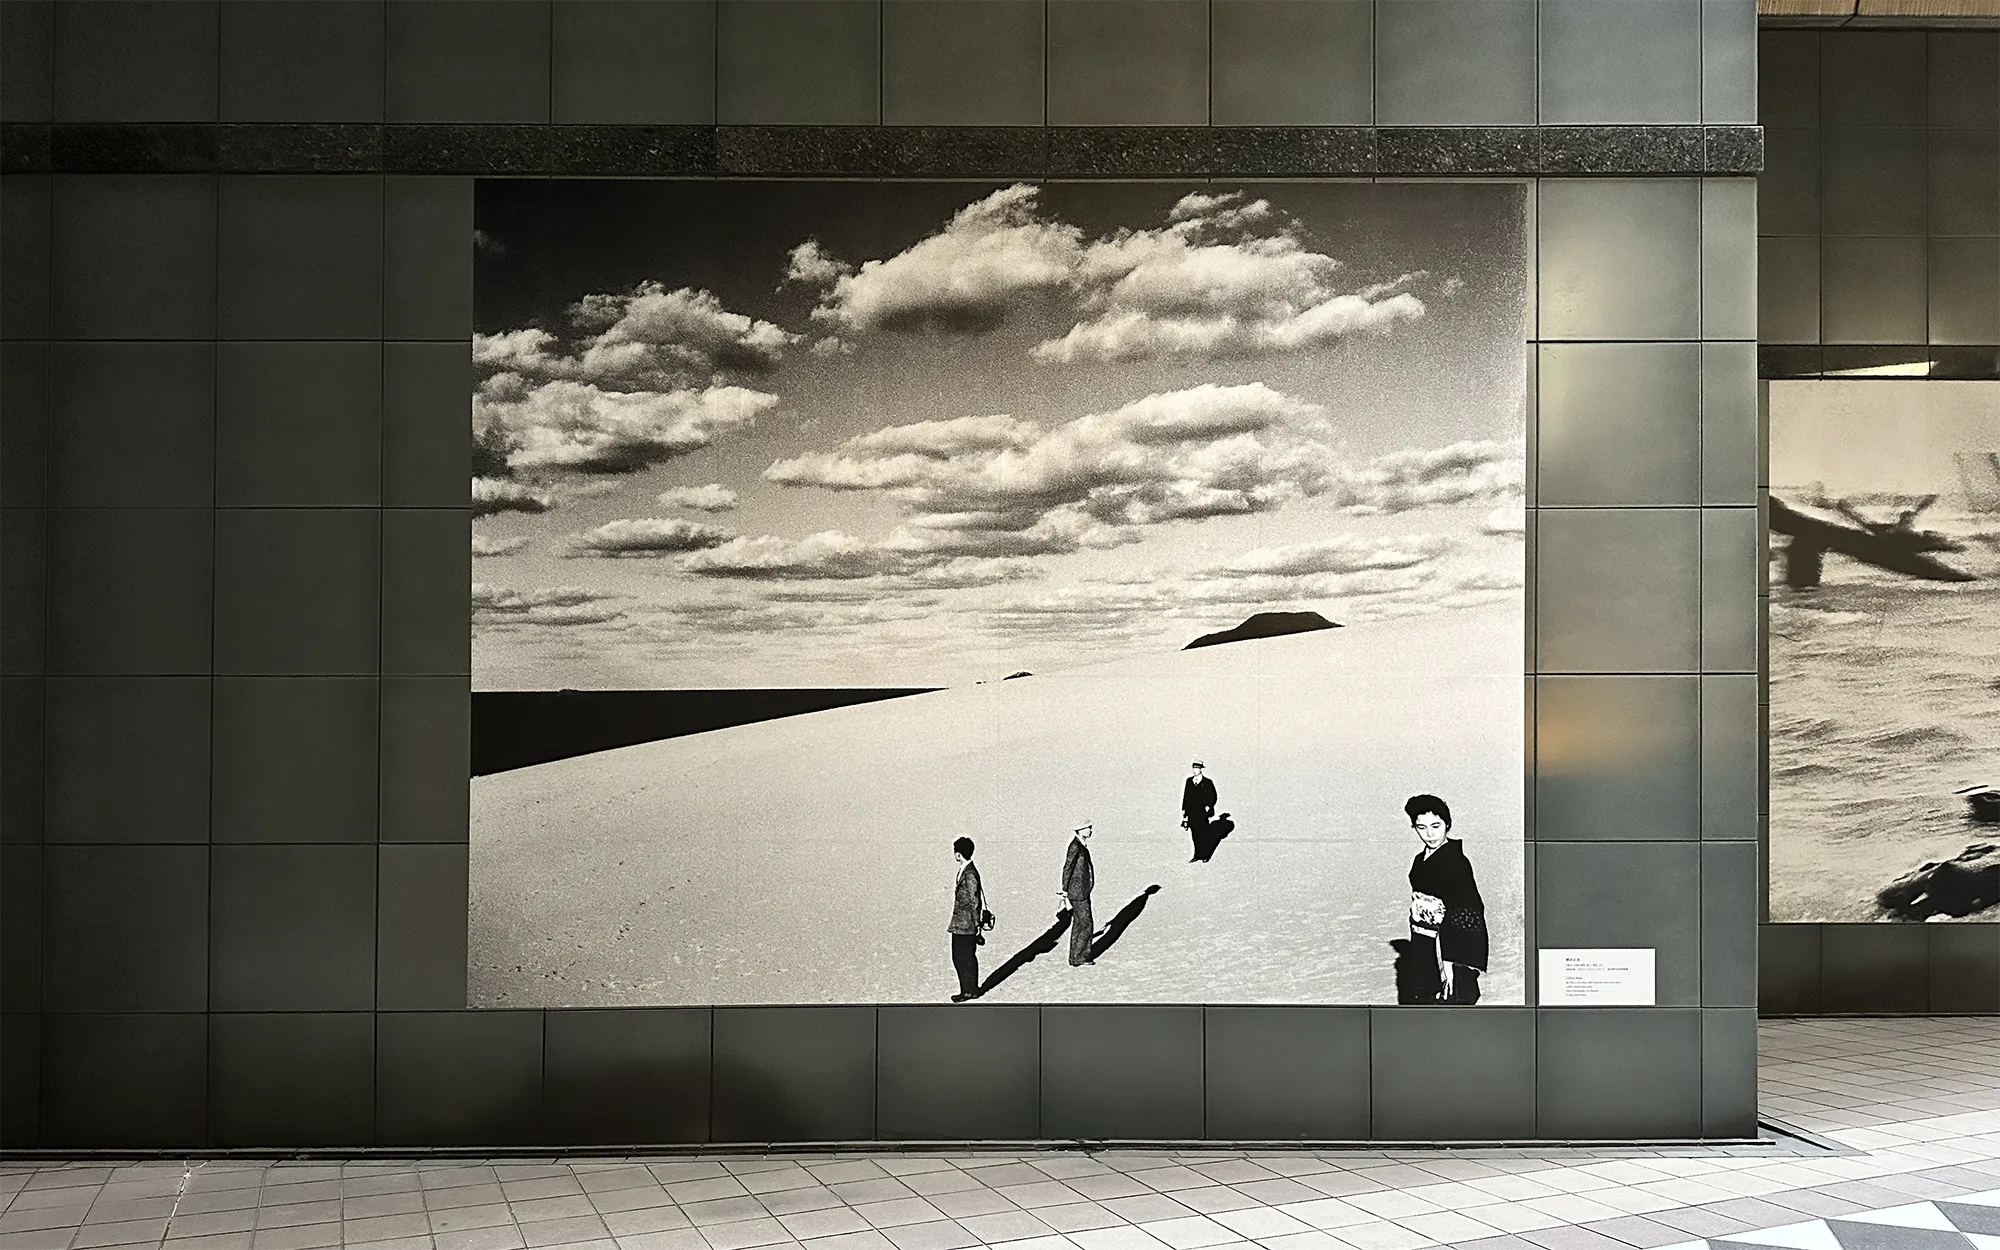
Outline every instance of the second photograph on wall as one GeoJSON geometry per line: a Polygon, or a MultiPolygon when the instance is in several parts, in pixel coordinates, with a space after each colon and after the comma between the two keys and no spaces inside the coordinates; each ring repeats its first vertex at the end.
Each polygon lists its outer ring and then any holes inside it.
{"type": "Polygon", "coordinates": [[[1522,1004],[1527,201],[1521,184],[1076,184],[481,180],[477,188],[472,642],[474,704],[468,1001],[478,1007],[883,1003],[1522,1004]]]}
{"type": "Polygon", "coordinates": [[[1770,383],[1770,921],[1777,922],[2000,921],[2000,545],[2000,382],[1870,378],[1770,383]]]}

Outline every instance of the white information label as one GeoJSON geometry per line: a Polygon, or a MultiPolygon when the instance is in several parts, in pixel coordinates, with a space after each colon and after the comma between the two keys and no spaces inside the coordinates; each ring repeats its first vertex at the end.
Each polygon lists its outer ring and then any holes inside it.
{"type": "Polygon", "coordinates": [[[1539,949],[1539,1004],[1546,1006],[1655,1006],[1655,950],[1650,948],[1570,949],[1539,949]]]}

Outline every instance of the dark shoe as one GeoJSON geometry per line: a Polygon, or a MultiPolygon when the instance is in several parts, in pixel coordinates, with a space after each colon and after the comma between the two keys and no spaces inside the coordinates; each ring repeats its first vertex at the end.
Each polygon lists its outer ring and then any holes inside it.
{"type": "Polygon", "coordinates": [[[968,996],[962,993],[951,995],[951,1001],[957,1003],[967,1001],[968,996]]]}

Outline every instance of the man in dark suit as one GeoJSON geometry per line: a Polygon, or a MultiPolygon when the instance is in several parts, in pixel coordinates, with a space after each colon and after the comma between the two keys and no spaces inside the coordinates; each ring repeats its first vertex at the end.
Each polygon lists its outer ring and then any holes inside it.
{"type": "Polygon", "coordinates": [[[1209,828],[1217,803],[1217,792],[1213,781],[1204,775],[1204,764],[1198,760],[1191,764],[1192,775],[1185,779],[1181,804],[1183,815],[1182,826],[1190,832],[1195,854],[1190,861],[1207,858],[1203,852],[1209,828]]]}
{"type": "Polygon", "coordinates": [[[975,845],[970,838],[960,837],[953,842],[954,857],[959,865],[954,894],[954,903],[949,929],[951,935],[953,963],[959,980],[959,993],[952,996],[952,1002],[961,1002],[981,996],[977,953],[985,908],[983,889],[978,869],[972,861],[975,845]]]}
{"type": "Polygon", "coordinates": [[[1090,898],[1094,885],[1094,866],[1087,844],[1093,833],[1093,825],[1087,824],[1075,829],[1065,857],[1060,895],[1063,903],[1070,911],[1070,939],[1069,962],[1073,967],[1094,965],[1090,947],[1094,926],[1090,898]]]}

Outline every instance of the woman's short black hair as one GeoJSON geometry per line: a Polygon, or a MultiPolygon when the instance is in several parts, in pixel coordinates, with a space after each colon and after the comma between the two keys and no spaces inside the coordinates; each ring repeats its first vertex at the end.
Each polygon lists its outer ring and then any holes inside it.
{"type": "Polygon", "coordinates": [[[1448,804],[1441,798],[1428,794],[1419,794],[1408,799],[1404,805],[1404,810],[1413,826],[1420,815],[1433,814],[1440,818],[1448,830],[1452,825],[1452,817],[1448,804]]]}
{"type": "Polygon", "coordinates": [[[955,853],[969,860],[973,858],[975,848],[973,840],[967,837],[958,837],[953,844],[953,849],[955,853]]]}

